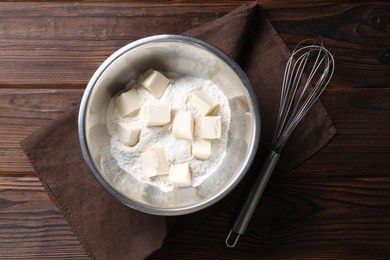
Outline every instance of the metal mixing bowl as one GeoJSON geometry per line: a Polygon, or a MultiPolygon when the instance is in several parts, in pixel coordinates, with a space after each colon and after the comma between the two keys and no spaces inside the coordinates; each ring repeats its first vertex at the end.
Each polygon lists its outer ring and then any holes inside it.
{"type": "Polygon", "coordinates": [[[256,97],[245,74],[235,62],[219,49],[203,41],[194,38],[176,35],[157,35],[135,41],[123,47],[110,56],[96,71],[90,81],[81,100],[78,125],[80,142],[83,155],[94,176],[106,190],[125,205],[144,212],[159,215],[180,215],[194,212],[216,203],[231,191],[240,181],[246,173],[255,155],[258,146],[260,134],[260,118],[256,97]],[[212,174],[201,184],[197,187],[177,188],[169,192],[163,192],[158,187],[139,182],[121,169],[110,153],[110,138],[106,125],[106,113],[108,105],[113,96],[123,89],[130,80],[135,79],[150,67],[160,71],[173,72],[209,79],[221,89],[229,101],[231,112],[231,123],[228,134],[227,150],[222,162],[212,174]],[[126,174],[127,181],[125,186],[117,181],[126,174]]]}

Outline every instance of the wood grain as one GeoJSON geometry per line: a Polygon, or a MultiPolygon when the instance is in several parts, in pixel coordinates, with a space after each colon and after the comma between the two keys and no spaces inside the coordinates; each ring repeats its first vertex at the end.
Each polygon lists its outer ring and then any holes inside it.
{"type": "MultiPolygon", "coordinates": [[[[338,259],[352,256],[357,259],[379,258],[390,253],[390,178],[344,178],[340,179],[324,178],[281,178],[270,184],[251,224],[246,235],[241,238],[239,245],[236,249],[229,249],[224,246],[224,239],[229,228],[230,221],[234,213],[226,212],[210,218],[202,225],[189,229],[167,241],[166,246],[150,259],[164,259],[169,256],[174,259],[184,256],[188,259],[247,259],[248,255],[255,255],[262,258],[293,259],[334,258],[338,259]],[[212,226],[212,232],[208,230],[212,226]]],[[[78,242],[60,214],[52,204],[36,178],[9,178],[1,177],[0,182],[0,224],[2,231],[0,247],[1,259],[58,257],[81,258],[85,256],[78,242]],[[39,248],[45,244],[44,254],[39,248]]]]}
{"type": "Polygon", "coordinates": [[[356,177],[382,177],[390,176],[390,165],[389,161],[390,155],[390,88],[373,89],[367,89],[360,88],[356,89],[327,89],[321,98],[338,132],[333,141],[321,150],[312,158],[299,167],[284,175],[300,177],[318,176],[335,177],[343,177],[347,176],[356,177]]]}
{"type": "MultiPolygon", "coordinates": [[[[31,85],[58,86],[84,86],[98,66],[115,50],[136,39],[161,32],[178,34],[222,16],[239,5],[238,1],[226,4],[216,3],[184,3],[179,1],[168,4],[154,3],[146,6],[140,3],[0,3],[0,15],[2,21],[0,33],[2,54],[0,58],[0,85],[7,86],[31,85]]],[[[378,15],[388,17],[390,12],[390,3],[329,4],[320,2],[315,4],[270,4],[262,6],[291,50],[300,40],[323,35],[328,45],[333,46],[336,54],[337,73],[334,78],[335,86],[345,87],[349,86],[384,87],[384,82],[390,82],[390,64],[381,63],[379,58],[389,45],[389,26],[384,22],[383,28],[373,22],[378,15]]]]}
{"type": "Polygon", "coordinates": [[[206,10],[203,4],[196,4],[186,5],[173,3],[168,6],[162,3],[145,6],[141,3],[115,3],[87,4],[75,3],[71,4],[57,3],[0,3],[0,16],[2,20],[0,33],[2,54],[0,58],[0,85],[11,86],[25,85],[74,86],[85,86],[89,79],[100,64],[110,55],[119,48],[136,39],[152,35],[158,31],[162,33],[179,34],[186,30],[205,23],[223,15],[232,10],[238,4],[210,4],[206,10]]]}
{"type": "Polygon", "coordinates": [[[55,207],[44,190],[37,178],[12,178],[0,177],[0,259],[48,259],[61,258],[65,256],[71,259],[86,259],[85,253],[76,237],[65,220],[55,207]]]}
{"type": "MultiPolygon", "coordinates": [[[[307,1],[263,0],[261,4],[264,11],[290,50],[302,39],[323,35],[327,46],[333,46],[336,59],[336,72],[331,84],[321,99],[339,132],[335,139],[317,154],[292,171],[283,173],[272,180],[246,234],[240,241],[238,247],[232,250],[224,247],[224,240],[234,214],[232,210],[220,213],[201,224],[169,239],[163,248],[150,259],[362,259],[389,259],[390,255],[390,119],[390,66],[385,56],[390,40],[390,4],[386,2],[365,2],[347,1],[334,3],[326,1],[307,1]]],[[[100,63],[115,50],[133,40],[162,31],[169,33],[179,33],[220,17],[246,1],[183,1],[129,1],[89,0],[85,1],[26,2],[20,1],[0,2],[0,244],[0,259],[87,259],[86,255],[67,223],[45,193],[30,164],[19,145],[20,141],[37,129],[49,123],[62,114],[77,106],[87,82],[100,63]]]]}
{"type": "Polygon", "coordinates": [[[45,126],[65,112],[75,107],[79,104],[83,90],[79,89],[42,89],[0,88],[0,135],[7,138],[0,138],[0,176],[20,174],[25,175],[36,175],[32,167],[30,162],[20,146],[20,142],[29,135],[41,127],[45,126]]]}
{"type": "Polygon", "coordinates": [[[229,223],[234,212],[220,214],[209,220],[202,226],[196,227],[173,238],[152,259],[164,259],[164,257],[180,258],[181,255],[186,255],[187,259],[209,259],[216,255],[221,259],[250,259],[249,255],[256,255],[256,259],[363,259],[376,258],[385,259],[390,252],[390,178],[370,178],[366,179],[346,178],[341,179],[323,178],[282,178],[270,184],[267,188],[264,196],[257,209],[256,216],[250,224],[246,235],[241,238],[238,246],[234,249],[230,249],[224,246],[224,239],[230,227],[229,223]],[[213,233],[206,230],[211,226],[213,227],[213,233]]]}
{"type": "Polygon", "coordinates": [[[295,4],[285,5],[281,8],[271,9],[267,10],[267,14],[272,21],[273,25],[291,50],[301,39],[315,38],[321,35],[324,39],[324,43],[331,47],[335,55],[335,61],[337,70],[332,80],[331,88],[382,87],[389,88],[390,76],[390,58],[385,62],[381,62],[384,51],[390,55],[390,28],[388,20],[390,16],[390,3],[378,2],[371,2],[367,3],[361,3],[354,5],[327,3],[322,3],[320,7],[306,4],[299,6],[295,4]]]}

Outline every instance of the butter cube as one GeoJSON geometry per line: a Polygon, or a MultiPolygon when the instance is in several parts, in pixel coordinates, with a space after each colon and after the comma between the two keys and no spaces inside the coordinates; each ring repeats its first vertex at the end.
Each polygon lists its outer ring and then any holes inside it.
{"type": "Polygon", "coordinates": [[[160,104],[150,104],[146,105],[145,110],[145,117],[146,125],[149,126],[162,126],[170,122],[171,120],[171,105],[169,104],[164,103],[160,104]]]}
{"type": "Polygon", "coordinates": [[[169,172],[168,179],[171,185],[175,187],[187,187],[191,186],[192,181],[191,180],[191,175],[188,161],[187,163],[177,164],[172,165],[169,169],[169,172]]]}
{"type": "Polygon", "coordinates": [[[188,97],[188,103],[197,110],[200,114],[205,116],[206,115],[210,114],[210,113],[219,106],[218,102],[211,96],[209,94],[202,91],[195,91],[197,92],[191,93],[188,97]]]}
{"type": "Polygon", "coordinates": [[[159,175],[164,175],[169,174],[169,167],[166,155],[165,150],[161,148],[154,148],[152,149],[141,153],[141,164],[143,173],[149,178],[159,175]]]}
{"type": "Polygon", "coordinates": [[[141,106],[140,103],[140,99],[137,91],[134,87],[132,89],[128,91],[123,93],[117,97],[116,96],[115,103],[117,108],[121,116],[126,116],[134,114],[138,112],[141,106]]]}
{"type": "Polygon", "coordinates": [[[209,139],[217,139],[221,137],[221,116],[206,116],[202,118],[201,117],[200,128],[200,132],[199,137],[209,139]]]}
{"type": "Polygon", "coordinates": [[[140,131],[140,128],[132,124],[119,122],[116,129],[120,142],[129,146],[133,146],[138,143],[140,131]]]}
{"type": "Polygon", "coordinates": [[[152,69],[148,69],[142,76],[141,79],[141,83],[155,98],[159,99],[162,95],[168,85],[169,85],[170,81],[169,79],[159,72],[152,69]]]}
{"type": "Polygon", "coordinates": [[[185,111],[177,110],[175,114],[173,121],[172,129],[174,137],[180,139],[192,140],[193,138],[193,133],[194,119],[190,111],[185,111]]]}
{"type": "Polygon", "coordinates": [[[211,155],[211,141],[206,139],[197,139],[199,140],[195,140],[192,144],[191,154],[192,152],[192,154],[196,159],[205,160],[209,159],[211,155]]]}

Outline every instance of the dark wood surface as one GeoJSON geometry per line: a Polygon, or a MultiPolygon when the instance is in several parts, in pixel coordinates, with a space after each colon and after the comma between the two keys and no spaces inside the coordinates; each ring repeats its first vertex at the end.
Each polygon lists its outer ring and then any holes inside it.
{"type": "MultiPolygon", "coordinates": [[[[203,223],[169,239],[163,248],[154,255],[153,259],[390,259],[390,4],[386,2],[339,2],[334,4],[324,1],[304,1],[300,3],[267,0],[261,2],[262,8],[290,49],[302,39],[323,35],[335,52],[336,69],[333,81],[321,99],[338,130],[338,135],[321,151],[294,170],[282,174],[270,183],[259,206],[264,213],[252,221],[246,234],[235,249],[227,249],[223,243],[234,212],[224,212],[208,219],[203,223]]],[[[58,258],[83,259],[87,257],[71,229],[44,191],[19,143],[22,139],[78,104],[85,86],[94,71],[107,56],[120,47],[131,41],[163,30],[167,33],[179,33],[222,16],[246,1],[180,1],[167,2],[149,1],[127,2],[88,1],[82,2],[0,2],[0,259],[53,259],[58,258]],[[139,23],[143,23],[143,29],[139,30],[139,23]]]]}

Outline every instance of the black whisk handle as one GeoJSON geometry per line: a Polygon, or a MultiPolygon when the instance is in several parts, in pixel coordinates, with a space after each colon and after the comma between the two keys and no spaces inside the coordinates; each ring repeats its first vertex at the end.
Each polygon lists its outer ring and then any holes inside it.
{"type": "Polygon", "coordinates": [[[267,156],[264,164],[260,172],[254,183],[250,192],[237,218],[225,241],[227,246],[233,248],[236,244],[240,236],[244,234],[249,223],[260,199],[271,175],[279,159],[280,154],[273,151],[270,151],[267,156]],[[233,235],[236,237],[233,239],[233,235]]]}

